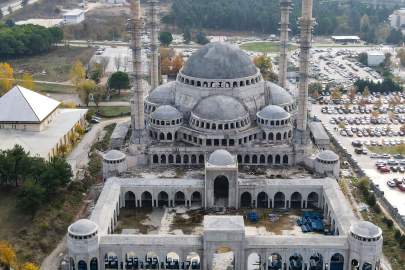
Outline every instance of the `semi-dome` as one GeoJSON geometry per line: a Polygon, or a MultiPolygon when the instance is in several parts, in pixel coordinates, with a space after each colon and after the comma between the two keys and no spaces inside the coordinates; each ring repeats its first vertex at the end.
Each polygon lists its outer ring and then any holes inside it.
{"type": "Polygon", "coordinates": [[[271,120],[272,119],[284,119],[289,117],[291,115],[279,106],[271,105],[269,105],[261,110],[258,114],[258,116],[262,118],[271,120]]]}
{"type": "Polygon", "coordinates": [[[266,82],[266,87],[270,87],[271,103],[274,105],[279,105],[292,103],[294,101],[292,96],[284,89],[278,85],[270,82],[266,82]]]}
{"type": "Polygon", "coordinates": [[[370,238],[380,236],[382,232],[380,228],[372,223],[367,221],[361,221],[357,223],[351,228],[352,232],[358,236],[370,238]]]}
{"type": "Polygon", "coordinates": [[[215,42],[207,44],[194,53],[190,57],[185,64],[182,70],[182,74],[190,77],[212,79],[232,79],[252,76],[258,73],[258,71],[251,58],[242,50],[237,47],[227,43],[221,42],[215,42]]]}
{"type": "Polygon", "coordinates": [[[103,156],[104,159],[109,160],[117,160],[121,159],[125,157],[125,154],[117,150],[110,150],[108,153],[103,156]]]}
{"type": "Polygon", "coordinates": [[[330,150],[326,150],[322,152],[317,155],[317,158],[322,160],[329,161],[335,161],[339,159],[339,156],[330,150]]]}
{"type": "Polygon", "coordinates": [[[207,120],[232,120],[240,118],[243,118],[247,116],[247,112],[243,105],[239,101],[234,98],[229,96],[218,95],[214,95],[206,98],[201,101],[196,105],[192,111],[195,116],[207,120]]]}
{"type": "Polygon", "coordinates": [[[85,235],[89,235],[97,231],[98,226],[97,225],[97,224],[92,221],[85,219],[81,219],[72,224],[68,229],[68,231],[72,234],[79,236],[85,235]]]}
{"type": "Polygon", "coordinates": [[[152,91],[147,98],[149,102],[161,105],[174,105],[175,97],[175,88],[176,82],[172,81],[172,82],[165,83],[159,86],[152,91]]]}
{"type": "Polygon", "coordinates": [[[182,115],[177,109],[173,107],[168,105],[164,105],[157,108],[151,115],[152,118],[163,120],[170,120],[180,118],[182,115]]]}
{"type": "Polygon", "coordinates": [[[215,150],[210,156],[208,162],[213,165],[218,166],[226,166],[231,164],[234,162],[234,158],[228,151],[224,150],[215,150]]]}

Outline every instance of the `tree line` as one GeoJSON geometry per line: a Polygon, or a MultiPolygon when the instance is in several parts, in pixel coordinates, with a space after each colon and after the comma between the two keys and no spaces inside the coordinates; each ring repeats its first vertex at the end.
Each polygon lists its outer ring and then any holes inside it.
{"type": "Polygon", "coordinates": [[[377,83],[371,80],[367,80],[361,79],[357,80],[354,84],[354,86],[358,88],[361,93],[367,86],[369,90],[371,92],[381,92],[379,93],[388,92],[402,92],[404,88],[390,78],[385,78],[382,82],[378,81],[377,83]]]}
{"type": "Polygon", "coordinates": [[[52,158],[51,161],[47,162],[40,158],[35,158],[29,157],[29,152],[25,152],[21,146],[16,145],[11,149],[0,151],[0,185],[9,185],[13,183],[18,187],[21,183],[23,184],[17,196],[16,203],[22,210],[33,216],[42,205],[42,201],[45,196],[49,198],[53,193],[54,195],[59,187],[66,187],[73,175],[70,166],[64,159],[57,157],[52,158]]]}
{"type": "Polygon", "coordinates": [[[63,40],[63,33],[61,29],[54,27],[46,28],[42,26],[29,24],[27,25],[16,25],[11,27],[6,24],[0,24],[0,59],[6,59],[14,57],[20,57],[26,55],[38,54],[51,49],[52,48],[57,46],[55,45],[63,40]]]}

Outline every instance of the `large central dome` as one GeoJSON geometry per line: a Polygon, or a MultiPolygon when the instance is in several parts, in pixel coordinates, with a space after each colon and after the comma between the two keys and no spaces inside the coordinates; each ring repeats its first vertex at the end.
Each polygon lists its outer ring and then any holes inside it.
{"type": "Polygon", "coordinates": [[[233,79],[247,77],[255,75],[258,71],[250,57],[242,50],[230,44],[222,42],[214,42],[206,45],[201,48],[190,57],[183,67],[182,72],[184,75],[197,78],[216,79],[233,79]]]}

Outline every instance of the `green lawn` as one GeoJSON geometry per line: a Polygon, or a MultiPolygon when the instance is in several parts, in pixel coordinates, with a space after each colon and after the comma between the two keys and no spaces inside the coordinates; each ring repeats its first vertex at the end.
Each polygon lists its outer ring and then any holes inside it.
{"type": "Polygon", "coordinates": [[[378,154],[382,154],[386,153],[391,155],[400,154],[405,154],[404,152],[400,153],[397,148],[396,146],[368,146],[370,147],[366,147],[372,152],[378,154]]]}
{"type": "Polygon", "coordinates": [[[120,95],[119,96],[117,91],[113,91],[115,92],[110,96],[110,101],[120,101],[129,102],[132,96],[130,91],[121,91],[120,95]]]}
{"type": "Polygon", "coordinates": [[[107,107],[103,107],[95,108],[97,110],[101,113],[105,115],[110,116],[124,114],[130,112],[130,106],[111,106],[107,107]]]}
{"type": "Polygon", "coordinates": [[[75,93],[77,92],[75,87],[74,86],[64,85],[49,84],[39,83],[35,83],[34,91],[38,92],[55,93],[59,93],[70,94],[75,93]]]}
{"type": "MultiPolygon", "coordinates": [[[[240,48],[244,50],[250,51],[261,52],[278,52],[279,50],[279,43],[269,42],[253,42],[251,43],[246,43],[241,45],[240,48]]],[[[297,49],[297,46],[293,45],[289,45],[289,51],[291,51],[297,49]]]]}

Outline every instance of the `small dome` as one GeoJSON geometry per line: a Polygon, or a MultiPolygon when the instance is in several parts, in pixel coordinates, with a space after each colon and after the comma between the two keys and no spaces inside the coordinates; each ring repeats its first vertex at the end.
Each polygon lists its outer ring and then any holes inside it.
{"type": "Polygon", "coordinates": [[[226,166],[231,164],[234,162],[234,158],[228,151],[224,150],[215,150],[210,156],[208,162],[213,165],[220,166],[226,166]]]}
{"type": "Polygon", "coordinates": [[[175,108],[171,106],[167,105],[165,105],[157,108],[151,115],[152,118],[163,120],[170,120],[174,119],[181,118],[182,114],[175,108]]]}
{"type": "Polygon", "coordinates": [[[269,105],[261,110],[258,114],[259,117],[266,119],[284,119],[289,117],[291,115],[279,106],[271,105],[269,105]]]}
{"type": "Polygon", "coordinates": [[[370,222],[366,221],[361,221],[352,226],[351,231],[355,234],[359,236],[370,238],[379,236],[382,234],[382,230],[377,226],[370,222]]]}
{"type": "Polygon", "coordinates": [[[152,91],[147,98],[149,102],[161,105],[173,105],[175,104],[174,99],[175,101],[175,89],[176,83],[177,82],[173,81],[171,82],[165,83],[159,86],[152,91]]]}
{"type": "Polygon", "coordinates": [[[284,89],[278,85],[267,81],[266,83],[266,87],[270,87],[270,89],[271,101],[272,105],[279,105],[293,103],[294,101],[292,96],[284,89]]]}
{"type": "Polygon", "coordinates": [[[330,150],[326,150],[322,152],[317,155],[317,159],[318,158],[322,160],[329,161],[335,161],[339,159],[339,156],[330,150]]]}
{"type": "Polygon", "coordinates": [[[229,96],[218,95],[214,95],[206,98],[202,100],[194,107],[192,111],[195,116],[205,120],[233,120],[247,117],[247,112],[244,107],[239,101],[234,98],[229,96]]]}
{"type": "Polygon", "coordinates": [[[191,55],[185,64],[181,72],[182,74],[196,78],[215,79],[234,79],[252,76],[258,73],[258,70],[249,56],[242,50],[237,47],[227,43],[221,42],[215,42],[213,43],[208,43],[191,55]]]}
{"type": "Polygon", "coordinates": [[[80,236],[92,234],[92,233],[96,232],[98,227],[97,224],[92,221],[85,219],[81,219],[72,224],[68,229],[68,230],[71,234],[80,236]]]}
{"type": "Polygon", "coordinates": [[[105,159],[108,160],[116,160],[121,159],[125,157],[125,154],[117,150],[112,150],[110,151],[102,157],[105,159]]]}

